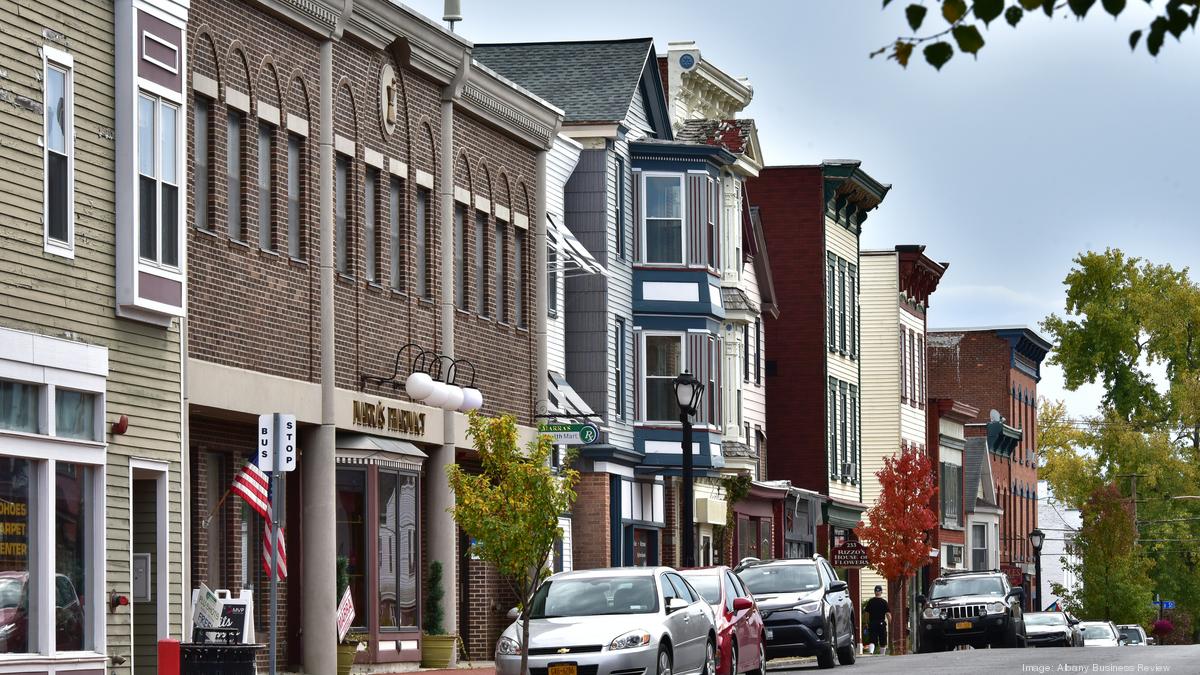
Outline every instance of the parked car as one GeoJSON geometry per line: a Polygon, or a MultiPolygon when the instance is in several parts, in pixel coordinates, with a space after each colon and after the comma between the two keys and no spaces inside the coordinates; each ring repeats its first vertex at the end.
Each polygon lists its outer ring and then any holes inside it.
{"type": "Polygon", "coordinates": [[[979,648],[987,647],[1026,647],[1026,629],[1021,604],[1025,594],[1022,588],[1010,586],[1005,575],[996,571],[949,572],[934,580],[928,596],[918,595],[917,602],[921,608],[920,637],[918,644],[921,652],[940,651],[964,644],[979,648]]]}
{"type": "Polygon", "coordinates": [[[1080,622],[1064,612],[1056,611],[1025,613],[1024,618],[1027,641],[1030,646],[1040,647],[1045,646],[1076,647],[1084,646],[1082,633],[1078,626],[1080,622]]]}
{"type": "Polygon", "coordinates": [[[1124,624],[1122,625],[1117,625],[1119,636],[1124,640],[1124,644],[1128,646],[1146,646],[1151,643],[1151,639],[1140,625],[1132,624],[1124,624]]]}
{"type": "Polygon", "coordinates": [[[1085,621],[1080,624],[1086,647],[1115,647],[1124,644],[1115,625],[1110,621],[1085,621]]]}
{"type": "Polygon", "coordinates": [[[794,656],[816,656],[820,668],[832,668],[836,662],[846,665],[855,663],[857,637],[854,625],[854,610],[846,582],[839,579],[825,559],[819,556],[808,559],[796,559],[752,562],[736,571],[746,587],[754,596],[765,627],[767,658],[794,656]]]}
{"type": "MultiPolygon", "coordinates": [[[[28,590],[29,572],[6,571],[0,573],[0,653],[35,651],[28,643],[28,623],[29,619],[28,590]]],[[[70,578],[59,573],[56,577],[56,613],[55,618],[56,650],[61,651],[77,651],[83,649],[84,617],[82,602],[70,578]]]]}
{"type": "Polygon", "coordinates": [[[697,569],[681,570],[680,574],[691,584],[712,607],[716,623],[717,649],[717,675],[737,675],[741,673],[763,675],[765,660],[765,632],[762,619],[753,596],[729,567],[719,566],[697,569]]]}
{"type": "MultiPolygon", "coordinates": [[[[635,673],[648,675],[685,674],[715,675],[716,637],[712,607],[673,569],[639,567],[566,572],[553,575],[540,585],[529,607],[529,643],[528,666],[531,673],[542,675],[605,675],[635,673]]],[[[498,675],[520,675],[521,653],[519,618],[503,632],[497,643],[495,661],[498,675]]]]}

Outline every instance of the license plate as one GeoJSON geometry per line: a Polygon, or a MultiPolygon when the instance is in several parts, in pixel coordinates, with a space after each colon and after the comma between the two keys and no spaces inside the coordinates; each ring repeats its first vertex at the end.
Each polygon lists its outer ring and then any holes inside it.
{"type": "Polygon", "coordinates": [[[567,663],[565,664],[550,664],[548,667],[548,675],[577,675],[577,665],[574,663],[567,663]]]}
{"type": "Polygon", "coordinates": [[[769,640],[773,639],[773,630],[767,628],[766,633],[766,639],[769,640]]]}
{"type": "MultiPolygon", "coordinates": [[[[960,621],[955,624],[955,629],[966,630],[973,628],[973,623],[969,621],[960,621]]],[[[551,675],[556,675],[552,673],[551,675]]]]}

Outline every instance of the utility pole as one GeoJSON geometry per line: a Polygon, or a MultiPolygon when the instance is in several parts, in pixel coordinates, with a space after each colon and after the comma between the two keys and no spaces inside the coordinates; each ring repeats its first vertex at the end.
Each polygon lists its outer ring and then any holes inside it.
{"type": "Polygon", "coordinates": [[[1132,504],[1132,512],[1134,525],[1135,537],[1134,543],[1137,544],[1139,540],[1139,533],[1137,529],[1137,506],[1138,502],[1137,495],[1137,478],[1147,476],[1144,474],[1122,474],[1115,476],[1119,478],[1130,478],[1130,491],[1131,493],[1130,500],[1132,504]]]}

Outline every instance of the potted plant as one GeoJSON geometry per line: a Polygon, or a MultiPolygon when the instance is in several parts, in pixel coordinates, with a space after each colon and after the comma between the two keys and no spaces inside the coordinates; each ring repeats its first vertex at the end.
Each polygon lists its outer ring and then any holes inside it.
{"type": "MultiPolygon", "coordinates": [[[[366,638],[362,634],[351,632],[337,644],[337,675],[349,675],[361,642],[366,638]]],[[[337,601],[339,604],[349,585],[349,575],[348,571],[349,561],[346,556],[338,556],[337,561],[336,580],[337,584],[337,601]]]]}
{"type": "Polygon", "coordinates": [[[445,668],[449,666],[454,654],[457,636],[452,634],[447,634],[443,626],[443,604],[444,591],[442,584],[442,565],[440,561],[432,561],[430,565],[423,623],[424,632],[421,649],[421,666],[425,668],[445,668]]]}

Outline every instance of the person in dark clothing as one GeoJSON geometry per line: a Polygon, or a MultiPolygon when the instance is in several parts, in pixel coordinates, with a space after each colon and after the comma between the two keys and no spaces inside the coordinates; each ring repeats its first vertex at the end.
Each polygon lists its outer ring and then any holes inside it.
{"type": "Polygon", "coordinates": [[[866,602],[862,610],[867,614],[868,622],[868,630],[871,642],[875,645],[879,653],[884,653],[887,646],[887,620],[889,609],[887,601],[882,598],[882,587],[877,585],[874,590],[874,597],[866,602]]]}

